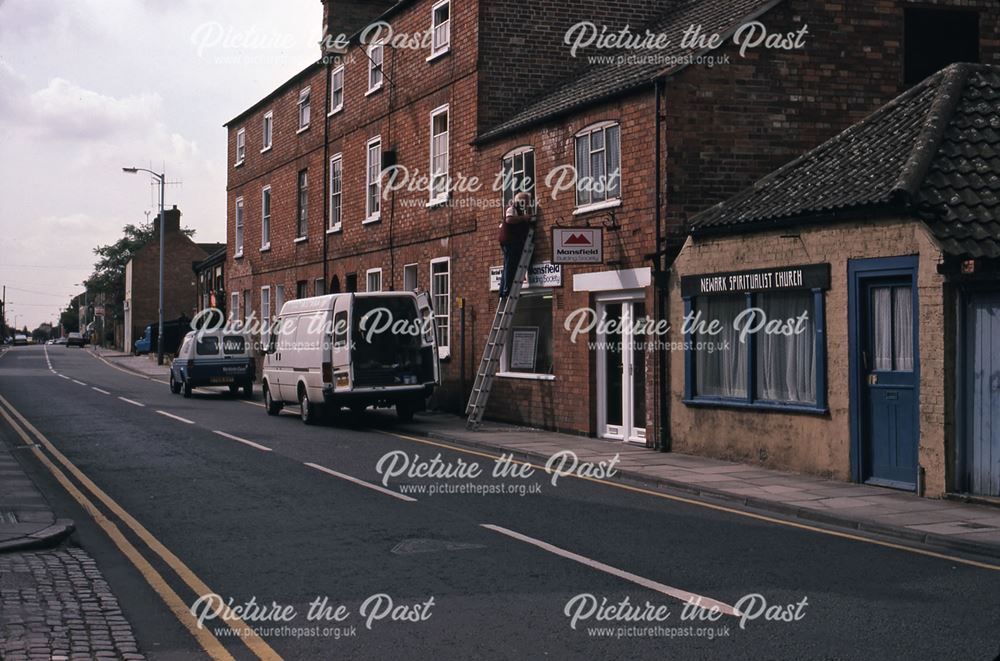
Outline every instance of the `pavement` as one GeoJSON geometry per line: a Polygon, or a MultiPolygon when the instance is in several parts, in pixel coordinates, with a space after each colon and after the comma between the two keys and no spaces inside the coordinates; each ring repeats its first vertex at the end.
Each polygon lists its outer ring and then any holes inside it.
{"type": "MultiPolygon", "coordinates": [[[[22,462],[55,510],[76,520],[75,542],[95,560],[133,631],[137,647],[152,661],[205,658],[210,648],[242,658],[396,658],[404,649],[408,659],[745,658],[776,659],[993,659],[998,651],[1000,564],[969,553],[887,541],[884,536],[809,522],[622,478],[597,480],[506,473],[498,452],[429,436],[444,431],[457,439],[461,421],[428,414],[414,425],[401,425],[390,415],[371,413],[312,426],[302,424],[292,406],[272,417],[257,402],[196,388],[191,399],[172,394],[160,377],[146,378],[80,349],[21,347],[0,359],[0,407],[12,420],[0,420],[0,438],[16,440],[20,428],[76,488],[68,492],[41,461],[22,462]],[[200,630],[190,608],[211,593],[232,604],[276,604],[296,610],[289,620],[254,619],[255,639],[243,625],[209,621],[200,630]],[[799,612],[791,621],[735,617],[692,623],[681,618],[684,602],[700,596],[751,611],[756,595],[781,614],[799,612]],[[344,621],[311,622],[306,615],[317,602],[344,609],[344,621]],[[394,606],[374,621],[362,612],[373,597],[394,606]],[[641,612],[636,620],[621,618],[625,602],[641,612]],[[667,621],[642,619],[664,608],[667,621]],[[385,471],[402,460],[414,470],[385,471]]],[[[488,424],[476,442],[510,433],[509,446],[539,433],[488,424]]],[[[622,446],[597,441],[602,462],[616,454],[632,463],[622,446]]],[[[650,460],[663,456],[634,447],[650,460]]],[[[581,455],[585,439],[571,438],[581,455]]]]}
{"type": "MultiPolygon", "coordinates": [[[[409,433],[490,451],[512,454],[517,459],[544,463],[555,453],[572,450],[581,462],[607,457],[610,451],[621,456],[617,479],[731,505],[913,542],[1000,558],[1000,508],[948,500],[926,498],[886,488],[850,483],[676,452],[662,453],[640,446],[487,421],[476,431],[466,429],[464,418],[446,413],[431,412],[417,415],[413,424],[397,426],[409,433]]],[[[152,378],[168,376],[169,366],[156,366],[155,357],[129,355],[97,348],[94,352],[114,364],[152,378]]]]}

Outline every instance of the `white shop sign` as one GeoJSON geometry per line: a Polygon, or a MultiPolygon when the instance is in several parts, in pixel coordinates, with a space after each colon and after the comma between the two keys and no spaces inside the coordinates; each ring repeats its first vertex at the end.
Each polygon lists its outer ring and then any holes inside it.
{"type": "MultiPolygon", "coordinates": [[[[546,261],[530,265],[526,281],[522,286],[523,288],[556,287],[562,286],[562,266],[546,261]]],[[[490,291],[499,291],[502,273],[502,266],[492,266],[490,270],[490,291]]]]}

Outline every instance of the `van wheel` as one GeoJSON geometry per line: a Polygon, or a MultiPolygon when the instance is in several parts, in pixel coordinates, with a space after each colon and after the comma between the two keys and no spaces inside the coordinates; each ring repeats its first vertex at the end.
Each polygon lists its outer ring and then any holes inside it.
{"type": "Polygon", "coordinates": [[[304,387],[300,387],[299,392],[300,418],[307,425],[312,425],[317,422],[318,414],[316,407],[309,399],[307,391],[304,387]]]}
{"type": "Polygon", "coordinates": [[[189,381],[185,380],[183,383],[183,397],[190,398],[192,393],[192,387],[189,381]]]}
{"type": "Polygon", "coordinates": [[[396,403],[396,411],[398,420],[401,422],[407,423],[412,421],[414,416],[414,407],[412,403],[408,401],[401,401],[396,403]]]}
{"type": "Polygon", "coordinates": [[[266,411],[268,415],[275,416],[279,414],[282,408],[282,403],[274,401],[266,383],[263,387],[264,398],[266,411]]]}
{"type": "Polygon", "coordinates": [[[176,394],[180,394],[181,387],[179,383],[175,379],[173,373],[171,369],[170,377],[169,382],[170,380],[170,389],[171,393],[176,394]]]}

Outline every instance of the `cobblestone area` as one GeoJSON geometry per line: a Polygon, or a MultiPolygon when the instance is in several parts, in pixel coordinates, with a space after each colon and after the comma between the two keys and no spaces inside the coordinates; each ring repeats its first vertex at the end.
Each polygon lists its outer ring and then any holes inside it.
{"type": "Polygon", "coordinates": [[[139,651],[130,626],[123,615],[116,598],[91,557],[82,548],[61,549],[0,555],[0,659],[6,661],[123,659],[130,661],[138,661],[146,659],[139,651]]]}

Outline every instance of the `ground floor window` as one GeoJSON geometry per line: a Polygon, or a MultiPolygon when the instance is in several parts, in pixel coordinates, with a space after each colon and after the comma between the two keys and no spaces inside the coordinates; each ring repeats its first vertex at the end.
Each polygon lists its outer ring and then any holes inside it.
{"type": "Polygon", "coordinates": [[[823,339],[823,295],[821,291],[801,289],[763,292],[697,296],[686,299],[687,370],[686,399],[693,401],[729,403],[744,405],[825,408],[825,343],[823,339]]]}
{"type": "Polygon", "coordinates": [[[437,342],[439,349],[439,354],[443,357],[449,355],[450,349],[450,302],[451,298],[450,275],[450,258],[445,257],[432,260],[430,264],[430,289],[437,333],[437,342]]]}
{"type": "Polygon", "coordinates": [[[553,295],[549,293],[522,293],[515,312],[505,347],[502,362],[503,371],[513,373],[553,375],[553,295]]]}

